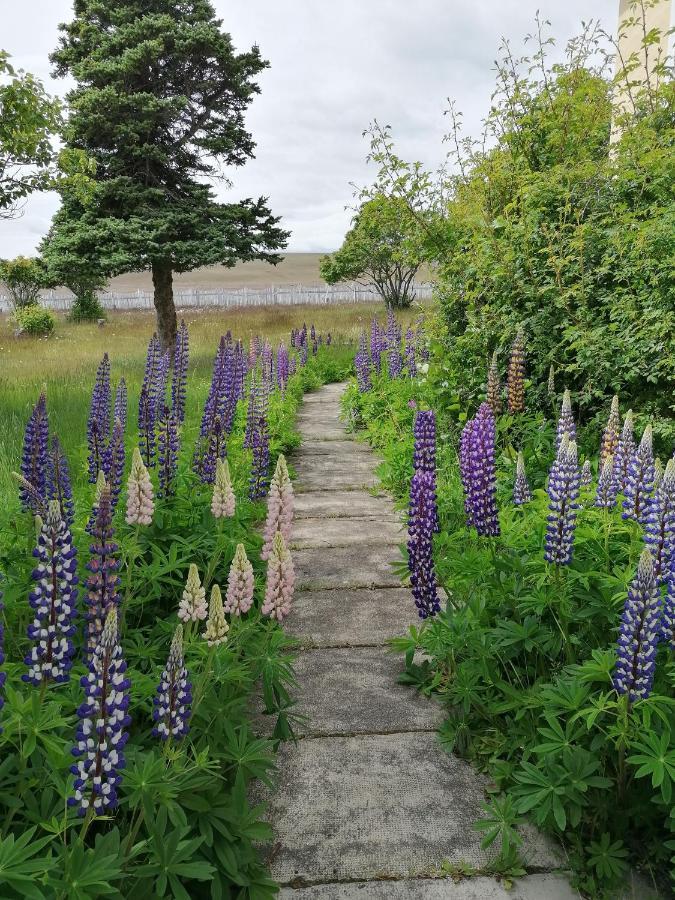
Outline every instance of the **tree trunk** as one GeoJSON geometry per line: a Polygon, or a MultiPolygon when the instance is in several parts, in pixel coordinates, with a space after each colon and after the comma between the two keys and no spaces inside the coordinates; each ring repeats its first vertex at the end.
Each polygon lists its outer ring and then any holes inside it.
{"type": "Polygon", "coordinates": [[[157,331],[163,351],[168,349],[173,355],[177,330],[177,319],[173,296],[172,277],[172,267],[169,261],[163,260],[152,263],[152,276],[154,291],[154,303],[157,315],[157,331]]]}

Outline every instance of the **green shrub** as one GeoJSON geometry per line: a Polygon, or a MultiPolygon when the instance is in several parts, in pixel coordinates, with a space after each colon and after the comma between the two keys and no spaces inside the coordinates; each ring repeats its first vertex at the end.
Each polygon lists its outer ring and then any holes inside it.
{"type": "Polygon", "coordinates": [[[95,291],[83,290],[76,294],[75,299],[69,313],[68,319],[78,322],[87,321],[95,321],[102,318],[107,318],[106,313],[99,300],[95,291]]]}
{"type": "Polygon", "coordinates": [[[56,323],[56,319],[53,313],[49,310],[37,305],[30,305],[15,309],[13,315],[13,319],[22,333],[39,336],[44,336],[52,334],[55,328],[56,323]]]}

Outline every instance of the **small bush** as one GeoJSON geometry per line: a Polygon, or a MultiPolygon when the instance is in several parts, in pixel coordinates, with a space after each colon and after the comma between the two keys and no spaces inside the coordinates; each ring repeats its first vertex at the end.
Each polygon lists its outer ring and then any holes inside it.
{"type": "Polygon", "coordinates": [[[18,309],[16,309],[13,315],[13,319],[19,328],[21,332],[32,335],[50,335],[54,330],[56,322],[54,314],[49,310],[37,305],[33,305],[18,309]]]}
{"type": "Polygon", "coordinates": [[[72,321],[78,322],[87,321],[95,321],[99,319],[106,318],[106,314],[95,292],[91,291],[86,291],[76,295],[68,317],[72,321]]]}

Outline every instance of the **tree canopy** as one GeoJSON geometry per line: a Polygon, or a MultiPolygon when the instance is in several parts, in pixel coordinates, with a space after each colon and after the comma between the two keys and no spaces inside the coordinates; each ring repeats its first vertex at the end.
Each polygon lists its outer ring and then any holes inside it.
{"type": "Polygon", "coordinates": [[[68,199],[54,221],[50,240],[83,271],[111,274],[149,268],[152,272],[160,338],[164,346],[172,346],[176,327],[171,274],[210,264],[234,265],[238,259],[263,259],[276,263],[288,237],[262,197],[234,203],[218,203],[211,182],[223,178],[222,166],[240,166],[253,156],[255,144],[245,126],[244,113],[259,88],[255,79],[268,65],[257,48],[237,54],[209,0],[128,0],[111,4],[97,0],[75,0],[73,21],[61,26],[62,38],[52,57],[58,76],[70,75],[77,85],[66,95],[71,111],[64,133],[68,147],[84,150],[96,161],[95,191],[89,203],[68,199]]]}

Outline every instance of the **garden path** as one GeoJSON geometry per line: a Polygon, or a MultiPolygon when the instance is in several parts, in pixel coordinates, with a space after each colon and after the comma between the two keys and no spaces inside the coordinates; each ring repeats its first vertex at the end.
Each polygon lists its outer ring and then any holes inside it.
{"type": "Polygon", "coordinates": [[[294,529],[291,544],[297,576],[296,600],[286,628],[300,640],[302,648],[297,665],[297,712],[305,716],[297,744],[282,745],[278,758],[279,782],[269,801],[275,841],[268,854],[273,877],[282,884],[282,900],[445,900],[519,900],[567,900],[577,896],[563,875],[554,873],[562,863],[557,850],[535,830],[526,830],[524,852],[530,874],[508,892],[492,878],[478,875],[456,883],[444,873],[482,870],[490,860],[471,824],[480,814],[486,781],[467,763],[442,751],[434,732],[442,719],[441,707],[396,681],[402,668],[401,657],[387,652],[386,639],[404,632],[418,618],[411,597],[392,569],[406,536],[391,498],[375,492],[375,454],[349,434],[339,420],[341,384],[333,384],[305,397],[297,421],[304,442],[291,461],[297,475],[294,529]]]}

